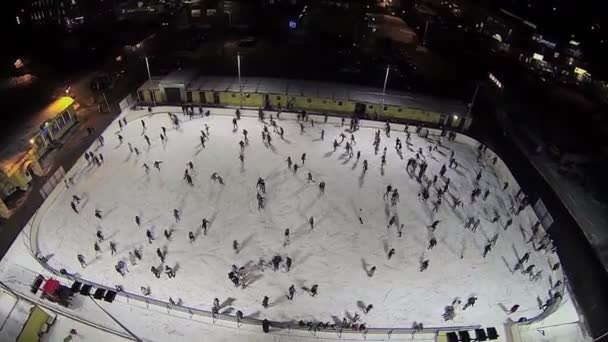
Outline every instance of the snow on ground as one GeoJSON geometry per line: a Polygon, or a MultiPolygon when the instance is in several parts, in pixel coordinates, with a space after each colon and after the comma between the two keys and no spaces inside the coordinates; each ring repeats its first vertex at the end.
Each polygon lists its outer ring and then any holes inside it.
{"type": "MultiPolygon", "coordinates": [[[[502,192],[503,179],[498,179],[486,166],[480,188],[492,190],[488,199],[471,205],[469,199],[478,170],[475,147],[456,142],[443,142],[455,155],[461,165],[457,170],[449,169],[445,175],[451,179],[450,193],[461,198],[465,208],[451,209],[449,195],[435,214],[430,203],[419,200],[420,184],[405,172],[405,163],[420,147],[429,166],[426,174],[432,177],[448,159],[449,151],[442,147],[428,154],[429,142],[412,134],[411,152],[404,142],[403,159],[394,151],[395,139],[405,140],[405,133],[393,131],[389,139],[383,132],[380,151],[376,156],[372,147],[374,129],[364,127],[354,133],[356,140],[355,150],[363,153],[359,161],[344,154],[344,142],[333,152],[332,141],[347,128],[334,123],[307,125],[303,135],[296,120],[278,120],[285,131],[285,140],[273,133],[272,147],[261,142],[262,123],[253,118],[241,118],[238,131],[232,129],[231,117],[218,115],[190,120],[182,117],[181,129],[173,129],[167,113],[145,117],[146,134],[152,141],[148,148],[140,120],[131,121],[121,133],[125,142],[119,145],[117,121],[104,133],[105,147],[95,143],[90,151],[103,154],[105,162],[99,167],[89,166],[83,157],[69,173],[76,182],[45,209],[38,235],[42,255],[54,254],[49,262],[55,269],[65,268],[90,280],[112,286],[121,284],[127,292],[140,293],[140,286],[150,286],[152,297],[163,300],[181,298],[186,306],[210,310],[215,296],[226,306],[220,312],[244,311],[245,316],[278,320],[329,320],[359,313],[370,327],[410,327],[415,320],[429,326],[464,325],[499,325],[507,319],[504,309],[519,303],[518,316],[533,317],[540,312],[536,298],[545,300],[550,286],[548,257],[526,245],[522,230],[528,233],[536,218],[529,207],[513,219],[511,228],[503,230],[517,187],[514,183],[502,192]],[[269,262],[274,255],[290,256],[294,263],[290,272],[254,269],[260,257],[269,262]],[[443,309],[459,296],[463,302],[472,294],[479,298],[474,307],[458,311],[454,321],[443,322],[443,309]],[[530,262],[544,275],[537,283],[511,268],[526,251],[530,251],[530,262]],[[122,278],[113,267],[135,249],[141,249],[144,258],[122,278]],[[250,284],[245,289],[235,288],[227,277],[232,265],[248,267],[250,284]],[[159,280],[149,270],[161,265],[155,249],[167,249],[165,264],[176,268],[176,278],[169,280],[164,273],[159,280]],[[266,180],[266,209],[257,210],[256,181],[259,176],[266,180]],[[382,200],[387,184],[399,189],[400,201],[395,207],[382,200]],[[481,226],[476,233],[463,229],[466,217],[473,215],[481,218],[481,226]],[[238,158],[242,128],[250,132],[243,165],[238,158]],[[436,220],[441,220],[434,234],[439,244],[433,249],[426,250],[432,233],[426,227],[436,220]],[[194,162],[193,187],[182,180],[188,160],[194,162]],[[405,228],[400,238],[394,226],[387,230],[387,221],[394,214],[405,228]],[[305,165],[295,174],[286,167],[287,156],[302,167],[301,154],[306,153],[305,165]],[[484,246],[498,232],[497,244],[485,259],[481,257],[484,246]],[[93,248],[97,230],[103,231],[102,253],[97,256],[93,248]],[[209,127],[210,139],[202,149],[199,137],[206,123],[209,127]],[[74,194],[82,198],[77,215],[69,206],[74,194]],[[314,298],[300,288],[319,284],[319,294],[314,298]],[[298,291],[293,301],[286,300],[287,289],[294,283],[298,291]],[[89,265],[82,270],[75,256],[82,252],[89,265]],[[290,245],[283,247],[283,232],[288,227],[291,232],[290,245]],[[200,227],[202,218],[212,221],[206,236],[200,227]],[[167,128],[168,143],[163,144],[159,139],[162,125],[167,128]],[[223,177],[225,186],[209,179],[213,171],[223,177]],[[383,147],[387,147],[387,166],[379,167],[383,147]],[[502,215],[498,223],[490,223],[494,208],[502,215]],[[428,270],[420,272],[420,259],[430,260],[428,270]],[[117,244],[118,254],[110,255],[109,240],[117,244]],[[141,156],[129,152],[128,141],[141,151],[141,156]],[[262,297],[269,296],[271,307],[262,309],[262,297]],[[145,229],[152,230],[155,240],[148,244],[145,229]],[[317,185],[322,179],[328,186],[322,195],[317,185]],[[234,239],[241,245],[238,255],[231,249],[234,239]],[[366,316],[360,308],[372,303],[374,307],[366,316]],[[306,172],[310,172],[317,183],[306,183],[306,172]],[[94,217],[95,208],[104,212],[102,221],[94,217]],[[189,230],[197,234],[195,243],[188,242],[189,230]],[[375,276],[368,277],[365,270],[377,266],[375,276]],[[163,236],[163,230],[174,230],[170,241],[163,236]],[[369,161],[369,171],[362,173],[363,159],[369,161]],[[152,167],[155,160],[162,161],[160,172],[152,167]],[[181,220],[176,222],[172,213],[179,208],[181,220]],[[136,214],[143,220],[140,229],[134,222],[136,214]],[[386,255],[392,247],[397,251],[391,260],[386,255]],[[308,218],[314,216],[315,228],[310,230],[308,218]],[[150,165],[149,175],[144,172],[143,163],[150,165]],[[325,141],[320,140],[320,131],[325,129],[325,141]],[[358,222],[359,211],[364,223],[358,222]]],[[[441,177],[436,186],[444,186],[441,177]]]]}

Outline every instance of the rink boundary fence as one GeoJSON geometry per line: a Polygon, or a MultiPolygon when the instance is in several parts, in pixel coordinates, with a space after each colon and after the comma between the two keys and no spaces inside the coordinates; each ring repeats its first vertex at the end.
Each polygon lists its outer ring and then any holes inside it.
{"type": "MultiPolygon", "coordinates": [[[[62,274],[51,266],[47,262],[40,254],[38,243],[38,233],[42,218],[51,205],[66,188],[59,184],[51,193],[34,215],[30,229],[30,233],[25,242],[27,248],[30,252],[47,271],[57,277],[72,281],[78,281],[84,284],[88,284],[93,287],[113,291],[117,290],[70,274],[62,274]],[[44,209],[44,214],[39,212],[44,209]]],[[[261,325],[262,320],[250,318],[239,320],[234,316],[222,314],[215,314],[210,311],[184,306],[176,305],[163,301],[120,290],[117,295],[125,298],[127,302],[132,299],[146,304],[146,306],[152,305],[169,310],[176,310],[191,316],[195,315],[222,321],[234,322],[238,324],[261,325]]],[[[425,328],[420,331],[410,328],[375,328],[367,327],[363,334],[399,334],[434,333],[476,329],[482,327],[479,325],[469,326],[443,327],[425,328]]],[[[497,156],[497,165],[493,167],[497,175],[503,179],[507,178],[510,183],[519,184],[507,166],[495,152],[488,148],[492,152],[490,157],[486,152],[485,159],[497,156]]],[[[170,106],[162,106],[168,110],[148,112],[143,110],[137,115],[130,116],[127,121],[131,121],[155,115],[171,113],[189,117],[182,113],[180,107],[173,107],[177,110],[172,111],[170,106]]],[[[559,307],[560,301],[551,306],[537,316],[522,322],[515,322],[505,327],[508,329],[515,325],[531,324],[547,317],[559,307]]],[[[307,331],[309,327],[301,327],[295,322],[284,322],[270,321],[272,327],[287,330],[295,329],[307,331]]],[[[457,134],[455,141],[475,147],[481,143],[461,132],[453,132],[457,134]]],[[[359,120],[359,127],[383,129],[386,122],[367,120],[359,120]]],[[[421,125],[428,133],[427,140],[433,140],[441,139],[441,131],[435,128],[421,125]]],[[[328,329],[321,332],[335,332],[339,334],[360,334],[361,332],[348,329],[328,329]]],[[[287,119],[295,120],[298,113],[290,112],[281,112],[281,117],[278,121],[287,119]]],[[[242,109],[240,115],[246,117],[257,117],[257,110],[242,109]]],[[[328,115],[328,123],[340,123],[343,116],[328,115]]],[[[405,124],[391,123],[393,131],[403,131],[405,124]]],[[[309,116],[314,119],[324,119],[325,114],[316,114],[310,113],[309,116]]],[[[233,116],[233,113],[215,113],[211,115],[233,116]]],[[[230,108],[202,107],[206,110],[230,108]]],[[[71,173],[74,166],[78,166],[78,160],[70,169],[67,174],[71,173]]],[[[193,115],[193,119],[199,118],[205,115],[193,115]]],[[[112,124],[104,132],[111,132],[112,124]]],[[[124,116],[120,116],[112,123],[116,125],[116,120],[124,116]]],[[[323,120],[318,120],[317,123],[323,123],[323,120]]]]}

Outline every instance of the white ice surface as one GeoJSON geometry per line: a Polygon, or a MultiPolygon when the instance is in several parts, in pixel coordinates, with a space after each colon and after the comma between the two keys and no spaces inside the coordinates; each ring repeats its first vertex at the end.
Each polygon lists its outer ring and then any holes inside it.
{"type": "MultiPolygon", "coordinates": [[[[286,132],[284,142],[273,132],[272,148],[261,143],[261,123],[252,117],[239,120],[239,132],[232,132],[231,117],[214,115],[208,118],[182,121],[182,130],[174,130],[166,113],[144,118],[152,145],[147,149],[139,120],[130,122],[121,133],[126,142],[118,147],[116,122],[104,133],[105,147],[93,145],[91,150],[103,154],[105,161],[101,167],[88,166],[83,157],[69,173],[76,184],[65,190],[42,213],[39,240],[42,255],[54,254],[49,262],[54,267],[79,272],[84,278],[111,286],[121,284],[128,292],[139,293],[140,286],[151,286],[152,297],[164,300],[180,298],[189,306],[209,310],[215,297],[232,303],[220,312],[242,310],[245,316],[278,320],[313,320],[332,321],[332,315],[340,318],[358,312],[371,327],[410,327],[414,321],[424,322],[425,326],[471,325],[498,326],[508,317],[500,306],[520,305],[518,316],[532,317],[540,313],[536,298],[547,299],[550,270],[546,254],[534,252],[525,242],[520,226],[527,232],[536,219],[529,207],[514,219],[513,225],[505,232],[502,226],[517,186],[513,183],[506,192],[502,191],[503,179],[497,179],[486,167],[481,184],[482,190],[491,189],[490,199],[470,205],[468,199],[478,169],[475,146],[455,142],[443,142],[455,151],[461,167],[446,174],[451,179],[450,192],[463,200],[465,207],[454,211],[444,202],[438,213],[432,213],[430,204],[418,200],[419,184],[405,172],[405,161],[416,154],[404,147],[402,160],[394,150],[395,137],[405,140],[405,133],[394,131],[388,139],[383,133],[380,152],[375,156],[372,145],[374,130],[365,127],[355,133],[357,144],[353,147],[363,153],[359,163],[342,155],[344,143],[333,153],[332,142],[344,129],[335,124],[307,125],[305,134],[299,134],[299,124],[292,120],[279,120],[286,132]],[[253,265],[262,256],[268,261],[276,254],[292,257],[293,265],[291,272],[251,271],[254,282],[245,289],[235,288],[226,276],[232,265],[253,265]],[[543,270],[543,278],[537,283],[510,269],[525,251],[531,251],[530,263],[543,270]],[[176,279],[155,279],[149,267],[161,265],[154,251],[167,247],[167,265],[179,265],[176,279]],[[475,306],[464,311],[458,309],[454,321],[443,322],[443,309],[457,296],[464,301],[472,294],[479,298],[475,306]],[[113,268],[135,248],[143,248],[143,259],[122,278],[113,268]],[[267,206],[262,212],[257,209],[255,184],[258,177],[265,178],[267,206]],[[385,204],[381,197],[388,183],[399,189],[401,199],[396,208],[385,204]],[[244,166],[237,159],[242,128],[249,130],[250,144],[246,149],[244,166]],[[476,234],[464,229],[462,219],[470,215],[480,216],[482,223],[476,234]],[[388,217],[396,214],[405,227],[403,237],[398,239],[395,228],[386,229],[388,217]],[[439,244],[428,252],[429,231],[425,227],[435,220],[442,220],[434,234],[439,244]],[[300,155],[305,151],[307,155],[305,167],[295,175],[285,165],[286,156],[301,166],[300,155]],[[181,179],[190,159],[195,164],[194,188],[181,179]],[[481,257],[484,244],[497,232],[501,235],[494,249],[485,259],[481,257]],[[104,232],[103,253],[96,257],[93,246],[97,229],[104,232]],[[317,184],[306,184],[306,174],[309,170],[317,182],[324,180],[327,184],[326,194],[320,195],[317,184]],[[205,123],[209,125],[211,138],[202,150],[198,136],[205,123]],[[81,196],[80,214],[74,214],[69,204],[74,194],[81,196]],[[319,295],[313,298],[299,288],[319,284],[319,295]],[[205,217],[212,221],[207,236],[200,233],[200,221],[205,217]],[[299,290],[293,302],[287,301],[285,295],[291,283],[299,290]],[[501,213],[501,225],[488,222],[494,207],[501,213]],[[285,248],[282,244],[284,228],[291,229],[291,244],[285,248]],[[85,255],[90,265],[82,270],[76,259],[78,252],[85,255]],[[386,168],[381,172],[380,155],[384,146],[388,147],[386,168]],[[419,263],[422,256],[430,260],[429,270],[419,273],[419,263]],[[210,180],[212,172],[219,172],[226,184],[222,186],[210,180]],[[161,125],[168,128],[168,144],[160,143],[161,125]],[[357,302],[374,305],[374,309],[365,316],[357,302]],[[150,246],[147,242],[145,232],[149,227],[157,238],[150,246]],[[127,141],[143,151],[139,157],[128,151],[127,141]],[[119,253],[111,257],[108,241],[116,241],[119,253]],[[374,277],[368,278],[363,267],[378,266],[374,277]],[[263,309],[260,302],[265,295],[270,296],[271,308],[263,309]],[[188,230],[200,234],[194,244],[188,242],[188,230]],[[232,249],[232,240],[238,240],[242,249],[236,256],[232,249]],[[363,159],[367,159],[371,166],[365,176],[361,172],[363,159]],[[174,229],[172,241],[166,241],[163,229],[174,229]],[[173,208],[181,210],[181,221],[176,223],[173,217],[173,208]],[[93,217],[95,208],[104,211],[103,221],[93,217]],[[311,231],[306,222],[310,216],[315,216],[315,228],[311,231]],[[395,257],[387,261],[386,253],[391,247],[396,249],[395,257]],[[142,216],[142,228],[135,226],[134,215],[142,216]],[[163,161],[160,172],[151,166],[155,160],[163,161]],[[363,226],[358,221],[358,208],[362,208],[363,226]],[[147,176],[142,166],[144,162],[151,167],[147,176]],[[319,141],[321,128],[325,130],[325,141],[319,141]]],[[[428,142],[412,134],[413,149],[423,148],[428,167],[427,175],[437,174],[446,157],[437,152],[427,155],[428,142]]]]}

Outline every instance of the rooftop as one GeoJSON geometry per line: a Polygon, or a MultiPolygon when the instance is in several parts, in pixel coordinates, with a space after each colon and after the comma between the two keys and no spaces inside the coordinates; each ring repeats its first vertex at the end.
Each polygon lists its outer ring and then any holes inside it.
{"type": "MultiPolygon", "coordinates": [[[[39,126],[31,125],[21,135],[16,136],[9,140],[11,144],[6,144],[0,148],[0,169],[7,171],[24,156],[31,146],[30,139],[40,130],[39,126]]],[[[74,99],[67,96],[63,96],[56,100],[39,112],[35,121],[41,125],[48,120],[53,118],[65,110],[74,103],[74,99]]]]}

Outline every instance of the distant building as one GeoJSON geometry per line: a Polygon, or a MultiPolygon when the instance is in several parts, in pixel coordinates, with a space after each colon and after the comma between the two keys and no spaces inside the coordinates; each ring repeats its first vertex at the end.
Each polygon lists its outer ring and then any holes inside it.
{"type": "Polygon", "coordinates": [[[69,27],[77,26],[82,24],[97,17],[112,13],[112,6],[115,0],[24,0],[18,5],[17,12],[15,16],[16,23],[19,25],[53,25],[69,27]]]}
{"type": "Polygon", "coordinates": [[[38,176],[42,176],[44,171],[39,161],[76,122],[76,114],[74,108],[74,100],[69,97],[61,97],[45,108],[41,114],[44,118],[48,118],[41,126],[39,131],[24,144],[16,142],[9,146],[4,146],[0,153],[0,217],[9,217],[11,212],[3,200],[18,190],[25,191],[33,180],[38,176]]]}

